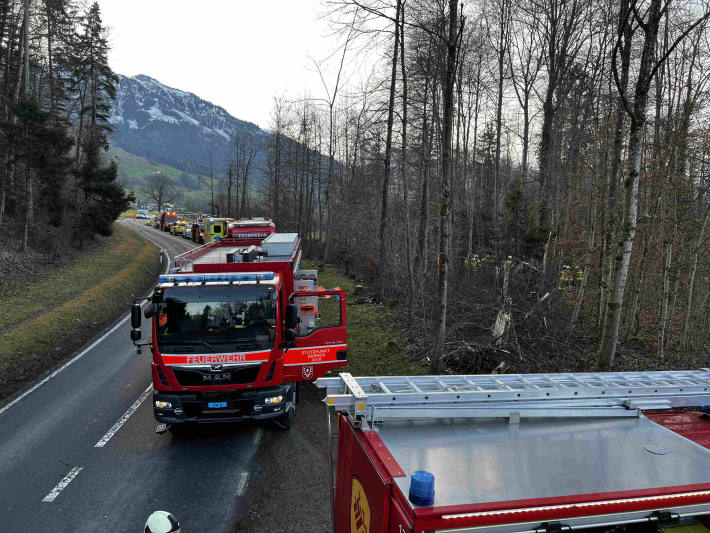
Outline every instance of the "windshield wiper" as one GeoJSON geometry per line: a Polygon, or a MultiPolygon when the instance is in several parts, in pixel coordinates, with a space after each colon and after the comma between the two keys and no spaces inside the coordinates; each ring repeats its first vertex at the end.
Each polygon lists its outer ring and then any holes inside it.
{"type": "Polygon", "coordinates": [[[205,341],[198,341],[202,344],[206,346],[212,350],[212,352],[216,352],[217,350],[209,343],[205,341]]]}
{"type": "Polygon", "coordinates": [[[164,344],[189,345],[202,344],[206,346],[211,349],[212,353],[218,351],[211,344],[207,342],[202,340],[197,340],[199,341],[163,341],[163,345],[164,344]]]}

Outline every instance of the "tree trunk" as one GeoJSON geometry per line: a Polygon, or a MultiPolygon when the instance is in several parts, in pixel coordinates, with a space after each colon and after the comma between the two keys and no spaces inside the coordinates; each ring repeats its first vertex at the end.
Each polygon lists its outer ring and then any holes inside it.
{"type": "Polygon", "coordinates": [[[689,327],[692,305],[694,285],[699,259],[699,254],[703,241],[704,235],[710,216],[710,208],[709,208],[704,219],[695,249],[694,248],[691,271],[689,280],[688,293],[684,323],[681,341],[683,347],[687,346],[688,331],[689,327]]]}
{"type": "Polygon", "coordinates": [[[570,323],[570,331],[573,331],[576,325],[584,298],[590,270],[593,252],[595,237],[595,232],[596,204],[592,202],[592,210],[590,217],[588,228],[589,235],[587,245],[587,252],[585,258],[585,264],[583,274],[583,278],[578,291],[577,300],[576,304],[570,323]]]}
{"type": "Polygon", "coordinates": [[[228,168],[228,172],[227,195],[227,208],[226,213],[227,217],[232,216],[232,206],[231,202],[232,198],[233,176],[232,164],[228,168]]]}
{"type": "Polygon", "coordinates": [[[456,68],[456,59],[458,39],[458,27],[457,0],[449,0],[449,24],[447,44],[447,58],[446,75],[443,94],[443,124],[441,154],[441,166],[442,170],[441,183],[440,232],[439,254],[440,260],[438,283],[438,310],[436,340],[436,345],[431,358],[430,371],[435,374],[440,372],[445,349],[447,312],[448,278],[449,257],[451,242],[450,220],[451,216],[450,209],[451,148],[453,117],[453,99],[456,68]]]}
{"type": "Polygon", "coordinates": [[[394,115],[395,92],[399,42],[399,32],[400,28],[399,23],[401,8],[401,0],[397,0],[396,7],[394,42],[394,49],[392,58],[387,125],[387,134],[385,147],[384,170],[381,194],[381,213],[378,237],[378,254],[377,269],[378,273],[377,280],[377,286],[378,294],[382,296],[384,285],[384,279],[387,243],[385,242],[386,236],[388,209],[388,199],[389,183],[391,160],[392,134],[394,115]]]}
{"type": "MultiPolygon", "coordinates": [[[[22,250],[27,252],[30,228],[33,220],[33,204],[32,173],[27,163],[25,166],[26,192],[26,208],[22,250]]],[[[25,100],[29,101],[30,96],[29,67],[29,33],[30,1],[25,0],[24,5],[24,91],[25,100]]]]}
{"type": "Polygon", "coordinates": [[[507,48],[508,0],[500,0],[500,20],[499,18],[500,29],[498,43],[498,70],[497,91],[496,118],[496,129],[494,171],[493,204],[493,228],[495,243],[495,248],[496,260],[499,255],[500,234],[499,221],[499,207],[498,200],[499,196],[500,180],[501,141],[502,125],[502,115],[504,84],[504,67],[507,48]]]}
{"type": "Polygon", "coordinates": [[[479,56],[479,60],[477,70],[476,90],[474,117],[473,145],[472,150],[471,179],[471,196],[469,199],[470,210],[469,211],[469,221],[467,244],[467,255],[470,259],[473,255],[473,244],[474,222],[474,217],[476,213],[475,204],[476,196],[475,192],[476,182],[476,168],[477,146],[477,139],[479,112],[480,95],[482,56],[479,56]]]}
{"type": "MultiPolygon", "coordinates": [[[[612,262],[613,238],[617,223],[616,213],[617,209],[617,187],[621,165],[624,119],[625,115],[623,98],[627,95],[632,38],[630,23],[625,25],[622,33],[623,39],[620,49],[621,63],[620,81],[621,93],[617,99],[615,116],[614,137],[611,166],[606,182],[608,195],[606,199],[607,203],[603,218],[602,239],[602,255],[600,281],[600,296],[598,325],[602,326],[612,280],[612,262]]],[[[619,26],[624,25],[628,21],[630,7],[627,0],[621,0],[621,7],[619,17],[619,26]]]]}
{"type": "Polygon", "coordinates": [[[672,255],[673,243],[672,242],[664,242],[665,258],[663,272],[663,293],[660,313],[658,339],[657,352],[659,358],[664,359],[665,334],[668,314],[668,306],[670,294],[670,272],[672,261],[672,255]]]}
{"type": "Polygon", "coordinates": [[[614,259],[613,280],[605,314],[603,330],[597,358],[597,365],[600,371],[606,371],[612,368],[617,345],[623,299],[636,229],[638,202],[639,177],[644,144],[643,132],[646,120],[646,110],[650,85],[654,73],[653,68],[658,30],[661,17],[661,0],[652,0],[648,9],[649,18],[644,28],[645,37],[634,97],[633,110],[628,110],[631,118],[628,151],[628,174],[624,181],[624,207],[620,238],[617,245],[617,252],[614,259]]]}
{"type": "Polygon", "coordinates": [[[408,169],[407,152],[407,115],[408,111],[407,90],[407,75],[405,62],[404,19],[405,15],[404,6],[402,3],[401,10],[401,20],[400,37],[401,41],[400,52],[400,59],[402,79],[402,118],[401,149],[401,174],[403,194],[403,202],[405,221],[405,248],[406,258],[407,280],[408,320],[408,334],[411,335],[413,329],[414,315],[414,294],[415,288],[411,244],[411,228],[409,210],[409,188],[407,176],[408,169]]]}
{"type": "MultiPolygon", "coordinates": [[[[427,106],[428,100],[429,80],[424,79],[425,85],[423,99],[422,126],[422,137],[420,151],[420,178],[421,182],[420,203],[420,214],[418,226],[418,233],[416,257],[415,261],[417,272],[417,278],[421,281],[425,273],[427,243],[429,231],[429,170],[428,166],[430,150],[430,134],[428,122],[427,106]]],[[[431,58],[431,45],[429,51],[428,63],[431,58]]]]}
{"type": "Polygon", "coordinates": [[[656,217],[660,208],[662,198],[659,197],[656,208],[656,214],[651,219],[648,230],[648,234],[645,240],[641,259],[638,272],[637,282],[634,288],[634,296],[628,330],[627,334],[635,333],[639,325],[638,314],[640,306],[640,296],[645,286],[647,272],[648,258],[648,254],[652,238],[654,235],[653,230],[656,217]]]}

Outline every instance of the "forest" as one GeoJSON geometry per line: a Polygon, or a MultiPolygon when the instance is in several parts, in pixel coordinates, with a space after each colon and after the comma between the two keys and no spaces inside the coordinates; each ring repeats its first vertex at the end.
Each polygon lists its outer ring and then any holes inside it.
{"type": "MultiPolygon", "coordinates": [[[[323,83],[319,93],[274,100],[264,180],[240,189],[251,200],[236,202],[233,180],[222,179],[217,200],[222,212],[235,216],[270,214],[279,228],[301,232],[312,256],[337,264],[348,274],[376,287],[370,298],[397,309],[407,337],[407,352],[428,361],[432,372],[626,370],[706,366],[710,355],[710,256],[708,246],[710,151],[708,4],[691,0],[486,0],[481,2],[446,0],[330,0],[323,5],[341,40],[326,63],[314,62],[323,83]],[[357,78],[351,73],[374,56],[368,75],[357,78]]],[[[235,153],[228,172],[248,161],[235,139],[235,153]]]]}
{"type": "Polygon", "coordinates": [[[130,204],[132,197],[116,180],[117,164],[107,159],[108,137],[112,130],[109,120],[109,112],[119,78],[108,65],[108,42],[97,2],[86,6],[74,0],[0,0],[0,224],[2,245],[27,251],[32,248],[59,254],[65,246],[81,247],[95,235],[110,235],[114,221],[130,204]]]}
{"type": "MultiPolygon", "coordinates": [[[[392,308],[402,326],[408,354],[426,361],[432,372],[625,370],[707,366],[710,355],[710,197],[709,6],[705,0],[362,0],[325,0],[322,6],[338,40],[327,60],[312,60],[323,85],[297,98],[275,97],[266,146],[246,137],[233,139],[232,161],[210,174],[212,212],[230,216],[270,215],[281,231],[299,231],[310,256],[335,265],[373,289],[359,297],[392,308]],[[263,180],[250,179],[258,150],[264,150],[263,180]]],[[[109,234],[111,223],[133,198],[116,181],[116,163],[105,158],[111,131],[108,113],[118,79],[107,63],[108,42],[97,3],[85,8],[73,0],[0,0],[0,226],[24,248],[60,233],[79,245],[94,233],[109,234]]]]}

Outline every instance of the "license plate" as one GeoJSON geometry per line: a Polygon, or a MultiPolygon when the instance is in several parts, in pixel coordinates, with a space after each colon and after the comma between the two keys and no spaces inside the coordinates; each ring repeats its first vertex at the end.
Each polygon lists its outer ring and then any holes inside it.
{"type": "Polygon", "coordinates": [[[227,402],[209,402],[208,404],[208,408],[226,408],[227,406],[227,402]]]}

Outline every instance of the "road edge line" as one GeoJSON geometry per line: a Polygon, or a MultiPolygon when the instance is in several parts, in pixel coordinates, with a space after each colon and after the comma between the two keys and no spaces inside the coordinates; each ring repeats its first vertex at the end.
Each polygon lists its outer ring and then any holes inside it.
{"type": "Polygon", "coordinates": [[[153,389],[153,384],[151,383],[146,389],[127,410],[95,445],[94,448],[103,448],[108,442],[120,429],[140,406],[153,389]]]}
{"type": "Polygon", "coordinates": [[[80,359],[126,322],[131,315],[126,315],[117,323],[100,337],[93,342],[70,360],[66,362],[46,376],[6,405],[0,408],[0,415],[18,403],[40,387],[52,379],[57,375],[80,359]]]}
{"type": "Polygon", "coordinates": [[[245,495],[248,485],[250,476],[250,472],[243,472],[239,474],[238,488],[237,486],[236,496],[241,497],[245,495]]]}

